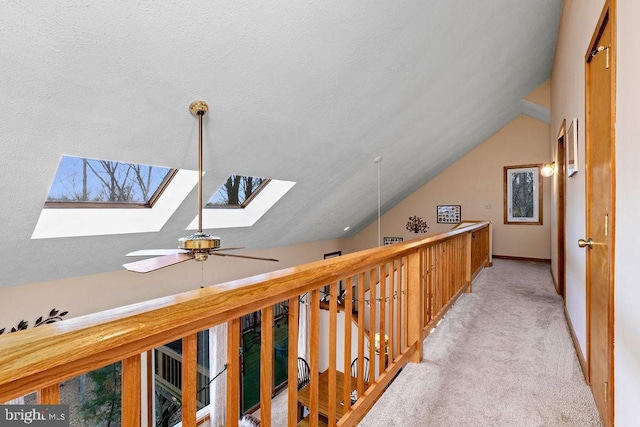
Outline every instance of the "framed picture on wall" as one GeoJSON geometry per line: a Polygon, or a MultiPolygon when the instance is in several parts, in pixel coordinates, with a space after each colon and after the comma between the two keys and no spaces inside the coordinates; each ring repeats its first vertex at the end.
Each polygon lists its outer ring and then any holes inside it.
{"type": "Polygon", "coordinates": [[[461,205],[437,205],[437,223],[452,224],[456,224],[460,223],[461,219],[461,205]]]}
{"type": "Polygon", "coordinates": [[[391,245],[397,243],[403,242],[403,238],[401,237],[384,237],[383,240],[383,244],[384,246],[391,245]]]}
{"type": "MultiPolygon", "coordinates": [[[[330,293],[330,285],[326,285],[321,291],[321,296],[320,294],[321,301],[329,301],[330,293]]],[[[341,256],[341,251],[332,252],[324,254],[324,259],[328,259],[336,257],[341,256]]],[[[338,283],[338,297],[341,299],[344,292],[344,285],[341,279],[338,283]]]]}
{"type": "Polygon", "coordinates": [[[566,151],[566,163],[567,175],[570,177],[574,175],[578,170],[578,122],[577,118],[574,118],[569,125],[567,130],[566,151]]]}

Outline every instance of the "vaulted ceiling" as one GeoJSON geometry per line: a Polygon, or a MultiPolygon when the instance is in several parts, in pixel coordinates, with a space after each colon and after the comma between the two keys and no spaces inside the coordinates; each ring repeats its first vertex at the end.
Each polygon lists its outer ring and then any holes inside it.
{"type": "Polygon", "coordinates": [[[221,237],[225,245],[260,249],[353,235],[375,219],[377,211],[377,170],[373,160],[382,155],[382,210],[393,206],[518,115],[533,109],[521,99],[550,76],[562,0],[459,0],[371,1],[151,2],[63,0],[52,2],[4,2],[0,16],[0,147],[2,261],[0,285],[4,286],[121,269],[125,253],[139,248],[174,247],[196,214],[197,194],[193,190],[159,232],[31,240],[31,236],[62,154],[197,170],[197,122],[187,109],[193,100],[206,100],[210,110],[204,121],[205,197],[211,196],[231,173],[293,181],[298,183],[252,227],[206,230],[221,237]]]}

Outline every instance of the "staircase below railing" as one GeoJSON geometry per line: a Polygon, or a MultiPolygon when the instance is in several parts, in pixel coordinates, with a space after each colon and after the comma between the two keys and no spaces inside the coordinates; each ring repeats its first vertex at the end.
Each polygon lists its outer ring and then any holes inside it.
{"type": "MultiPolygon", "coordinates": [[[[278,271],[31,329],[0,338],[0,403],[38,390],[40,403],[53,404],[59,403],[59,384],[63,381],[117,361],[122,361],[122,426],[153,425],[153,420],[141,419],[143,399],[151,399],[142,380],[143,363],[148,351],[178,339],[182,339],[181,374],[182,426],[195,426],[198,397],[197,332],[223,323],[227,324],[226,367],[226,425],[235,426],[241,414],[239,390],[240,378],[241,319],[244,315],[261,309],[262,324],[272,324],[275,304],[288,300],[288,355],[296,355],[298,346],[299,296],[310,294],[309,340],[310,344],[309,423],[315,427],[321,418],[329,425],[350,426],[358,422],[407,363],[421,361],[423,339],[461,293],[470,291],[472,278],[489,263],[490,223],[484,222],[427,238],[359,252],[278,271]],[[329,336],[320,338],[320,290],[329,285],[329,336]],[[344,307],[345,313],[358,312],[356,336],[352,336],[352,316],[344,316],[344,324],[338,325],[338,291],[341,280],[345,286],[344,307]],[[339,372],[350,373],[353,358],[362,361],[366,356],[371,362],[366,375],[364,363],[358,363],[354,379],[339,372]],[[380,337],[378,344],[365,347],[365,329],[380,337]],[[327,361],[321,359],[317,350],[322,347],[329,349],[327,361]],[[326,389],[320,389],[320,371],[326,371],[326,389]],[[321,396],[334,396],[322,405],[327,408],[320,414],[321,396]],[[340,356],[337,349],[338,330],[343,331],[340,356]],[[357,399],[352,405],[351,392],[356,389],[357,399]],[[337,389],[343,389],[343,395],[337,396],[337,389]]],[[[261,423],[270,427],[274,340],[272,328],[261,328],[261,423]]],[[[297,362],[295,357],[288,357],[288,426],[295,426],[298,421],[297,362]]]]}

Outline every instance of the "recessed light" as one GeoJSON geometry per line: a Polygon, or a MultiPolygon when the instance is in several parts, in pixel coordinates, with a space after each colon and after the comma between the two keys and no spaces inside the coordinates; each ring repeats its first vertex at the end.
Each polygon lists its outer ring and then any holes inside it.
{"type": "Polygon", "coordinates": [[[344,228],[344,230],[345,232],[349,230],[351,228],[348,226],[344,228]]]}

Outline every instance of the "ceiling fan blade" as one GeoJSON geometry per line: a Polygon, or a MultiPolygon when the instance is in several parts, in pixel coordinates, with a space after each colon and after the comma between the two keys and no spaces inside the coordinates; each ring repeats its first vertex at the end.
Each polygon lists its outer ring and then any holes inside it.
{"type": "Polygon", "coordinates": [[[270,258],[257,257],[244,255],[230,254],[218,252],[211,252],[211,256],[212,255],[227,257],[232,257],[249,259],[258,260],[268,261],[279,262],[279,260],[278,259],[270,258]]]}
{"type": "Polygon", "coordinates": [[[237,250],[244,249],[244,247],[227,247],[223,248],[217,248],[213,249],[210,251],[211,253],[215,251],[220,251],[237,250]]]}
{"type": "Polygon", "coordinates": [[[122,265],[127,270],[139,273],[147,273],[153,271],[176,264],[193,259],[193,255],[189,253],[180,253],[176,254],[172,254],[133,262],[122,265]]]}
{"type": "Polygon", "coordinates": [[[126,256],[159,256],[175,254],[182,253],[188,253],[189,251],[182,249],[175,248],[177,249],[145,249],[136,251],[126,254],[126,256]]]}

